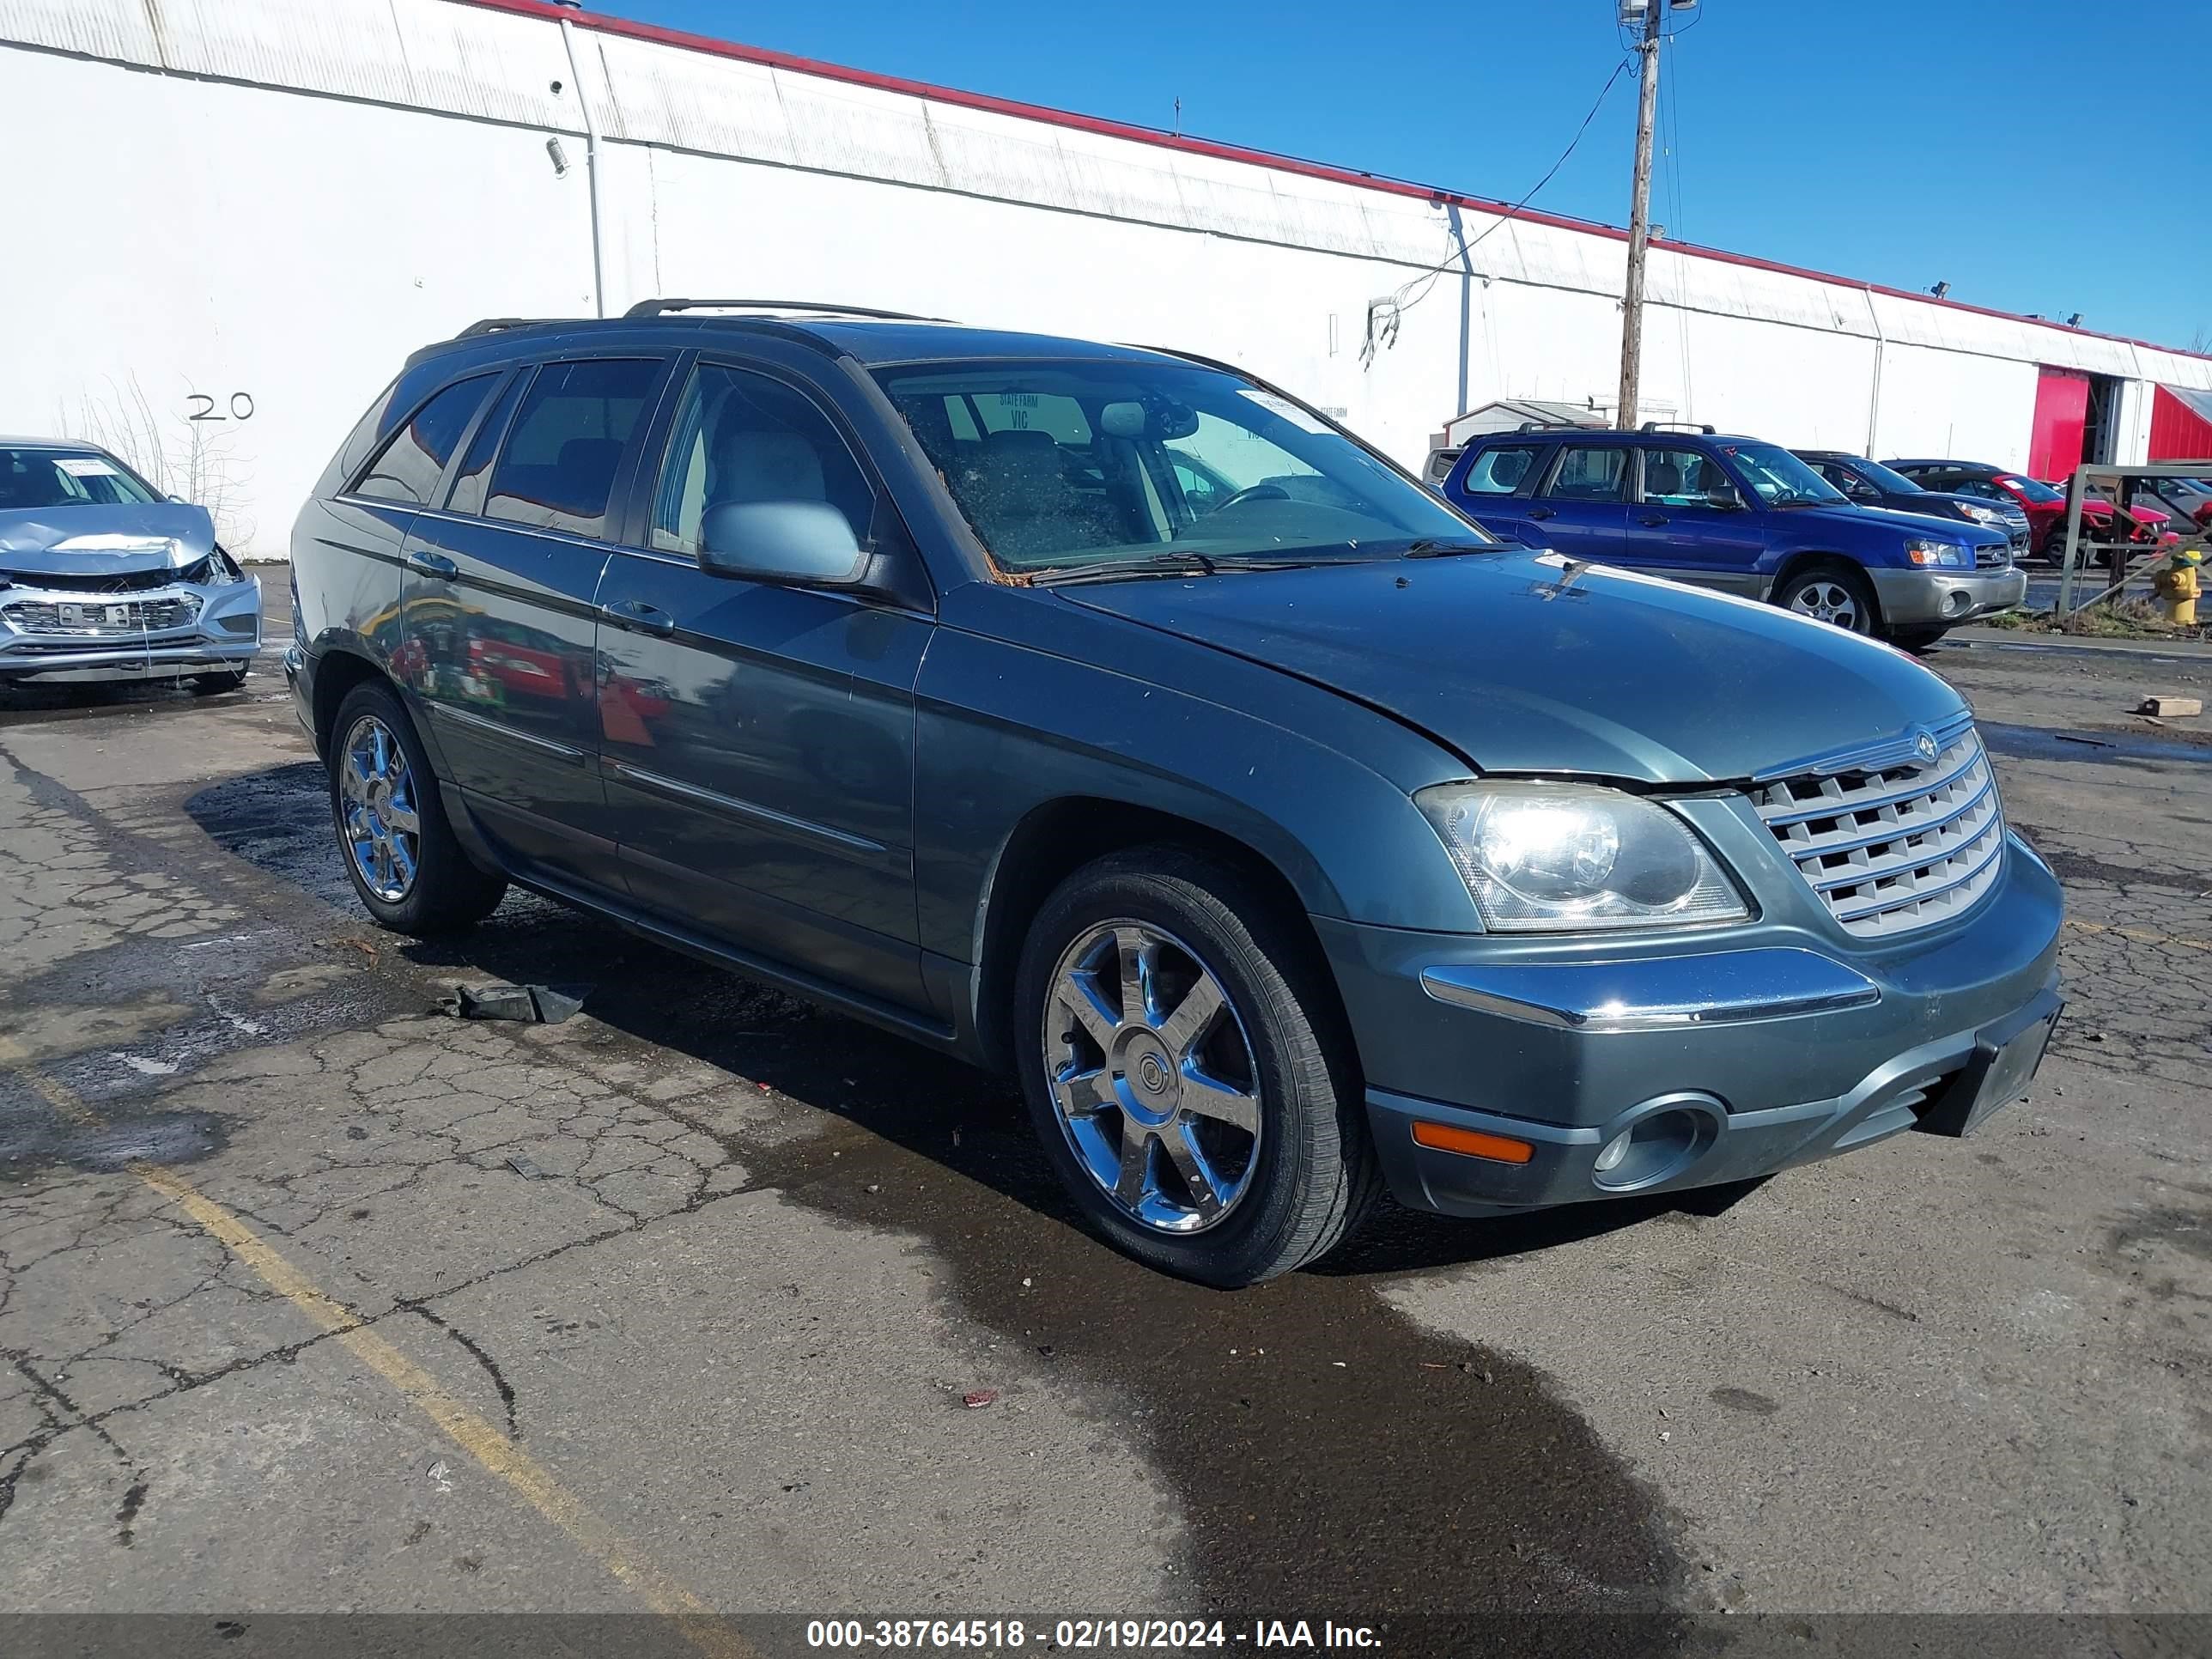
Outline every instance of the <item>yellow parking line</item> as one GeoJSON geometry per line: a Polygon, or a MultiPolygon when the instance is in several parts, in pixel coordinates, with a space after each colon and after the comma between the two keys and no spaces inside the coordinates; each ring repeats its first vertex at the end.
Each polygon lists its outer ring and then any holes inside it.
{"type": "MultiPolygon", "coordinates": [[[[237,1216],[173,1171],[134,1162],[128,1172],[172,1201],[264,1283],[349,1351],[428,1418],[479,1466],[507,1484],[539,1514],[595,1559],[653,1611],[676,1618],[693,1644],[716,1659],[759,1659],[755,1650],[699,1597],[652,1564],[635,1547],[591,1510],[499,1429],[445,1390],[429,1373],[368,1327],[358,1312],[323,1290],[237,1216]]],[[[0,1060],[66,1119],[84,1126],[102,1127],[102,1118],[76,1094],[30,1064],[21,1045],[0,1035],[0,1060]]]]}
{"type": "Polygon", "coordinates": [[[2134,941],[2160,945],[2176,946],[2212,951],[2212,940],[2165,934],[2153,930],[2095,923],[2068,917],[2063,926],[2084,933],[2096,934],[2108,933],[2134,941]]]}

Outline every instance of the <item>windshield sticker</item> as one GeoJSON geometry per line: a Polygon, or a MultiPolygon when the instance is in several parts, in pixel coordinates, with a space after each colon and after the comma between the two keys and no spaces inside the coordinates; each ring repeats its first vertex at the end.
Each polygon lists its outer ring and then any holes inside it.
{"type": "Polygon", "coordinates": [[[1321,419],[1290,400],[1273,393],[1253,389],[1243,389],[1241,395],[1253,403],[1288,421],[1303,431],[1315,434],[1326,434],[1330,429],[1321,419]]]}
{"type": "Polygon", "coordinates": [[[94,477],[119,476],[117,468],[105,459],[91,457],[64,457],[57,459],[56,464],[64,473],[74,477],[94,477]]]}

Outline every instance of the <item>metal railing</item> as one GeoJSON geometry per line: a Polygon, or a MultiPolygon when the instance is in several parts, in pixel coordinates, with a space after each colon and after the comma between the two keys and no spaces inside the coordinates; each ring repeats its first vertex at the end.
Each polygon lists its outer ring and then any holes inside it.
{"type": "MultiPolygon", "coordinates": [[[[2128,513],[2137,484],[2175,478],[2212,478],[2212,459],[2152,463],[2136,465],[2085,465],[2078,467],[2069,482],[2058,592],[2055,611],[2063,618],[2120,594],[2131,580],[2152,575],[2168,566],[2171,547],[2148,549],[2130,539],[2088,541],[2082,537],[2083,507],[2092,487],[2106,485],[2115,507],[2115,532],[2123,520],[2133,523],[2128,513]],[[2108,550],[2112,556],[2112,581],[2090,597],[2075,603],[2076,576],[2085,554],[2108,550]]],[[[2181,544],[2203,545],[2192,524],[2184,532],[2181,544]]]]}

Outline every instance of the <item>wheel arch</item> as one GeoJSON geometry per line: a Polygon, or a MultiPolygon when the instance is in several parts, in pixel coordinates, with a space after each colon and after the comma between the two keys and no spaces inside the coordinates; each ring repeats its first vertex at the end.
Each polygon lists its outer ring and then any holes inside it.
{"type": "Polygon", "coordinates": [[[1350,1027],[1322,947],[1296,885],[1280,866],[1254,846],[1220,829],[1164,810],[1103,797],[1066,796],[1036,805],[1017,823],[992,865],[975,929],[971,1012],[977,1048],[991,1065],[1005,1072],[1014,1060],[1010,1022],[1017,970],[1030,921],[1054,890],[1076,870],[1110,854],[1147,846],[1173,847],[1211,857],[1239,871],[1257,886],[1283,920],[1333,1001],[1325,1017],[1350,1027]]]}
{"type": "Polygon", "coordinates": [[[318,756],[328,757],[337,713],[346,696],[357,686],[373,679],[392,687],[392,681],[379,665],[358,652],[334,647],[323,653],[316,663],[312,684],[313,735],[318,756]]]}
{"type": "Polygon", "coordinates": [[[1777,567],[1766,595],[1771,602],[1779,603],[1779,597],[1787,584],[1796,577],[1820,568],[1838,569],[1858,578],[1865,590],[1872,616],[1873,627],[1877,633],[1887,625],[1877,588],[1869,574],[1864,562],[1848,554],[1827,550],[1812,549],[1792,552],[1777,567]]]}

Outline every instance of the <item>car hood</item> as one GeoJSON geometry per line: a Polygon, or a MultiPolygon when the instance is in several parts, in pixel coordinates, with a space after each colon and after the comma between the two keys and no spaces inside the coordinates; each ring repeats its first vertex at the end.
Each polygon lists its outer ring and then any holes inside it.
{"type": "Polygon", "coordinates": [[[1574,774],[1681,785],[1750,779],[1954,719],[1964,708],[1955,691],[1908,657],[1882,644],[1768,606],[1605,567],[1572,565],[1553,554],[1486,554],[1081,585],[1056,590],[1056,597],[1267,665],[1368,704],[1426,733],[1484,772],[1574,774]]]}
{"type": "Polygon", "coordinates": [[[1790,523],[1800,527],[1811,524],[1832,524],[1846,532],[1865,529],[1871,514],[1905,535],[1920,533],[1971,543],[1982,538],[2002,542],[2006,538],[1988,527],[1941,514],[1916,512],[1900,507],[1842,504],[1773,509],[1786,514],[1790,523]]]}
{"type": "Polygon", "coordinates": [[[113,505],[90,504],[0,511],[0,574],[16,578],[58,575],[117,576],[185,568],[206,557],[215,544],[213,526],[205,508],[192,504],[160,502],[113,505]]]}
{"type": "Polygon", "coordinates": [[[1942,503],[1952,506],[1978,507],[1995,512],[2002,520],[2024,522],[2027,515],[2016,501],[1998,502],[1978,497],[1957,493],[1929,491],[1914,497],[1898,499],[1911,501],[1915,505],[1897,509],[1938,519],[1943,523],[1954,525],[1962,522],[1947,514],[1932,511],[1932,504],[1942,503]]]}

